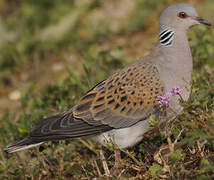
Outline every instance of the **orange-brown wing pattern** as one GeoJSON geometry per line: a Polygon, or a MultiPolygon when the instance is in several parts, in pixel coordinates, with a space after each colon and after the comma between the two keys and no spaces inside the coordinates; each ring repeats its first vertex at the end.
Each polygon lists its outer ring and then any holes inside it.
{"type": "Polygon", "coordinates": [[[116,73],[106,80],[102,82],[97,85],[83,97],[75,107],[73,113],[74,117],[83,119],[89,123],[95,125],[101,122],[115,128],[120,128],[127,127],[134,124],[139,121],[145,119],[149,114],[153,113],[158,106],[157,96],[163,94],[163,87],[159,75],[158,71],[156,67],[150,63],[137,63],[116,73]]]}

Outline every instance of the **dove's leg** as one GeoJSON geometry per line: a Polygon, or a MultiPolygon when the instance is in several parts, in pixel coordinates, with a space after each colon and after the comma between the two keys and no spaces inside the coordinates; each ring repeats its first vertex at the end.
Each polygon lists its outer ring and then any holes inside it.
{"type": "Polygon", "coordinates": [[[118,163],[120,163],[121,159],[121,154],[120,150],[115,150],[115,164],[118,163]]]}

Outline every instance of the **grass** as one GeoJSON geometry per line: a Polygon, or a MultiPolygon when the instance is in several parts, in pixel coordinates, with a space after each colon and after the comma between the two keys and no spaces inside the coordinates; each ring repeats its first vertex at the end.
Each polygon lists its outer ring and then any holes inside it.
{"type": "MultiPolygon", "coordinates": [[[[163,8],[172,3],[172,0],[150,1],[136,0],[124,6],[122,2],[98,0],[86,1],[75,1],[43,0],[35,1],[31,0],[17,1],[11,1],[1,0],[0,5],[0,10],[8,39],[4,40],[0,45],[0,95],[2,100],[7,99],[2,106],[0,102],[0,179],[90,179],[94,177],[103,178],[100,174],[105,174],[105,162],[110,169],[114,164],[113,150],[118,147],[112,145],[107,149],[88,140],[75,139],[71,142],[65,141],[46,143],[41,147],[36,148],[15,154],[10,157],[6,157],[2,150],[6,145],[23,137],[32,129],[32,124],[47,116],[61,112],[73,106],[85,92],[95,84],[122,67],[132,63],[150,50],[155,40],[157,24],[156,19],[163,8]],[[21,98],[17,101],[8,100],[8,95],[15,90],[21,91],[21,98]],[[53,71],[54,65],[61,66],[62,70],[53,71]],[[104,150],[104,160],[100,151],[104,150]],[[123,13],[118,15],[117,11],[123,13]]],[[[170,152],[167,147],[170,141],[165,139],[164,135],[158,131],[146,136],[144,140],[137,146],[127,151],[123,150],[121,162],[118,167],[124,170],[120,179],[136,178],[141,179],[214,179],[214,105],[213,101],[214,95],[214,60],[213,62],[214,52],[213,46],[214,30],[203,27],[196,27],[189,34],[189,38],[194,61],[194,69],[192,85],[192,94],[188,102],[183,103],[184,111],[170,127],[172,132],[170,139],[173,143],[181,130],[183,130],[181,137],[174,150],[170,152]]],[[[207,0],[202,2],[198,0],[195,4],[205,11],[200,15],[210,16],[208,9],[214,5],[212,0],[207,0]]]]}

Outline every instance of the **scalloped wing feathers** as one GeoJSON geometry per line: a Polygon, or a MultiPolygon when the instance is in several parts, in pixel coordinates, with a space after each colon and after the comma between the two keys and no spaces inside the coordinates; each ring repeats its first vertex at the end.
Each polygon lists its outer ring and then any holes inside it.
{"type": "Polygon", "coordinates": [[[158,107],[157,96],[163,94],[163,87],[157,68],[149,62],[145,63],[139,62],[120,71],[116,73],[110,77],[106,80],[100,83],[87,93],[79,102],[73,109],[73,113],[74,117],[82,119],[90,124],[95,125],[101,123],[108,126],[115,128],[123,128],[128,127],[138,122],[138,121],[146,119],[150,114],[156,112],[158,107]]]}

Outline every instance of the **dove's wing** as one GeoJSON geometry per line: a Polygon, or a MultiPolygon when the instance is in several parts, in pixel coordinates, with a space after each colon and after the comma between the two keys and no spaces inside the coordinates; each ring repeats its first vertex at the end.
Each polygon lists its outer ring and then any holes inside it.
{"type": "Polygon", "coordinates": [[[131,126],[139,121],[146,119],[151,113],[156,113],[159,109],[157,100],[157,96],[163,94],[163,87],[157,68],[153,65],[149,62],[145,63],[137,63],[120,71],[112,76],[106,80],[100,83],[87,93],[73,109],[73,117],[81,119],[89,124],[94,125],[100,124],[107,125],[113,128],[123,128],[131,126]]]}

